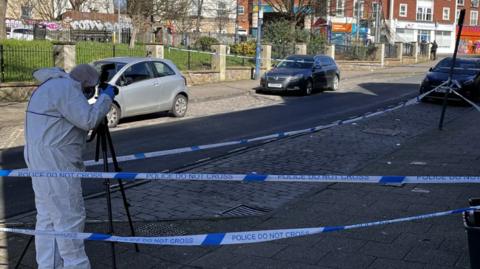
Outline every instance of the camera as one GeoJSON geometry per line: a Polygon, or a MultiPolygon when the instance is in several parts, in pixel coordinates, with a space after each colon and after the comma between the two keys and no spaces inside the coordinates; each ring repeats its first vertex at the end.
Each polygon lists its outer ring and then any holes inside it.
{"type": "Polygon", "coordinates": [[[118,95],[119,91],[118,87],[109,84],[108,82],[111,77],[115,74],[116,70],[115,64],[111,63],[107,64],[105,64],[100,67],[100,70],[99,83],[97,86],[89,87],[83,89],[83,93],[87,100],[99,95],[101,91],[105,89],[109,85],[113,87],[114,89],[114,95],[118,95]]]}

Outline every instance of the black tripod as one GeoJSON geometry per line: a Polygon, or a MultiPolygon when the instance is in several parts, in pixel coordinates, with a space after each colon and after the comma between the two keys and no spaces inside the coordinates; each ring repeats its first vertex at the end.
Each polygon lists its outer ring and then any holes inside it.
{"type": "MultiPolygon", "coordinates": [[[[116,155],[111,137],[110,131],[107,124],[107,120],[105,117],[102,122],[92,133],[88,141],[86,142],[91,142],[96,138],[96,146],[95,161],[98,162],[100,155],[100,151],[102,152],[103,166],[103,171],[108,172],[109,170],[108,153],[110,152],[115,173],[121,171],[116,158],[116,155]]],[[[114,231],[110,189],[111,185],[110,179],[105,179],[105,190],[107,202],[107,206],[109,225],[108,233],[113,235],[114,231]]],[[[118,179],[118,183],[127,217],[130,229],[131,235],[135,237],[135,232],[131,216],[129,209],[130,205],[127,200],[123,183],[121,179],[118,179]]],[[[112,268],[116,268],[116,263],[115,246],[114,242],[111,242],[112,264],[112,268]]],[[[139,252],[138,244],[135,244],[135,248],[136,252],[139,252]]]]}
{"type": "MultiPolygon", "coordinates": [[[[98,162],[100,155],[100,151],[102,152],[103,166],[103,171],[108,173],[109,169],[108,154],[110,152],[115,172],[120,172],[121,170],[118,164],[110,132],[107,124],[107,120],[105,117],[101,123],[92,133],[87,142],[92,142],[96,137],[96,144],[95,161],[98,162]]],[[[105,191],[106,195],[109,224],[108,234],[113,234],[114,232],[110,189],[111,185],[110,179],[105,179],[105,191]]],[[[123,202],[129,224],[131,235],[135,237],[135,232],[131,216],[129,209],[130,205],[127,200],[124,187],[122,180],[118,179],[118,183],[122,197],[123,202]]],[[[26,253],[35,236],[31,236],[20,257],[15,266],[15,269],[18,269],[26,253]]],[[[112,268],[116,268],[116,263],[115,246],[113,242],[111,243],[112,263],[112,268]]],[[[138,244],[135,244],[135,248],[136,252],[139,252],[138,244]]]]}

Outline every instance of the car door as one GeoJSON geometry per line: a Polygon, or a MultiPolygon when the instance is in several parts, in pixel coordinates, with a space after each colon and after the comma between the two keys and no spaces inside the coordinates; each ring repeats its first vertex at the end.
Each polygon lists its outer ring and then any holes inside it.
{"type": "Polygon", "coordinates": [[[327,80],[327,84],[329,87],[333,86],[333,80],[336,75],[336,66],[333,60],[329,57],[324,57],[325,64],[326,66],[327,80]]]}
{"type": "Polygon", "coordinates": [[[160,61],[152,61],[151,63],[157,80],[158,86],[155,91],[158,91],[158,97],[157,102],[159,111],[168,110],[172,107],[173,100],[179,88],[184,82],[183,78],[177,75],[167,64],[160,61]]]}
{"type": "Polygon", "coordinates": [[[326,76],[326,70],[324,66],[322,64],[321,57],[315,57],[314,60],[314,68],[312,72],[312,76],[315,90],[316,89],[321,89],[325,87],[326,87],[326,81],[327,83],[326,76]]]}
{"type": "Polygon", "coordinates": [[[148,62],[141,62],[132,65],[126,68],[121,75],[117,84],[119,86],[119,91],[122,97],[123,104],[122,110],[125,116],[130,116],[154,112],[156,104],[156,100],[158,100],[158,91],[155,90],[158,86],[158,83],[148,62]]]}

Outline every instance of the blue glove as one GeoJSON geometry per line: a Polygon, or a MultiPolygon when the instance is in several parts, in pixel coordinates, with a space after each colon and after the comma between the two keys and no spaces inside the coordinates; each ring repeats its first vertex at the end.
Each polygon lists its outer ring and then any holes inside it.
{"type": "Polygon", "coordinates": [[[101,94],[105,94],[109,96],[112,99],[110,100],[114,100],[115,95],[114,91],[114,87],[110,85],[108,85],[105,89],[101,91],[101,94]]]}

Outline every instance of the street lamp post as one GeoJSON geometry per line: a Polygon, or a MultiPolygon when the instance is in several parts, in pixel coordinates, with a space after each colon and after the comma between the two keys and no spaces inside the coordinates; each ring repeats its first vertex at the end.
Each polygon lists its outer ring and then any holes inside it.
{"type": "Polygon", "coordinates": [[[259,79],[260,77],[261,54],[261,31],[263,16],[263,12],[261,4],[261,0],[258,0],[258,12],[257,31],[256,51],[256,62],[255,75],[255,79],[259,79]]]}

